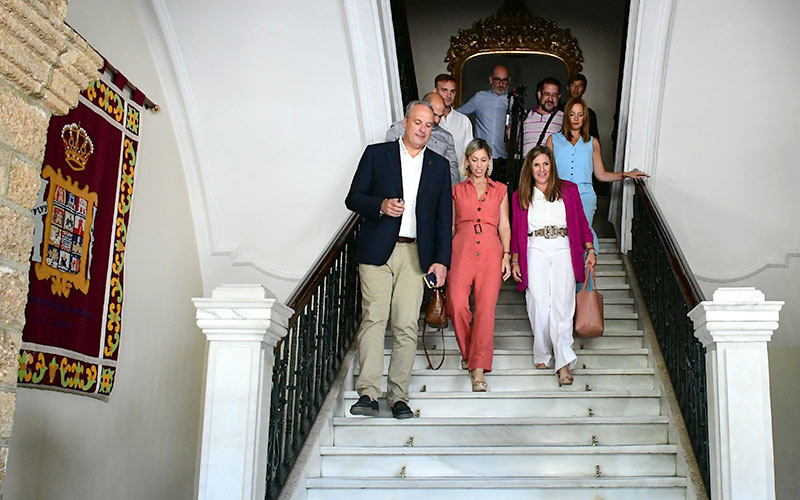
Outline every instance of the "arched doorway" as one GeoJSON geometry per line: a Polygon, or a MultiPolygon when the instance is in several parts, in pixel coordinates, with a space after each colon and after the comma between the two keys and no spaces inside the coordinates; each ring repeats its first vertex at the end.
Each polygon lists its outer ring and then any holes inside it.
{"type": "Polygon", "coordinates": [[[499,63],[508,65],[510,69],[516,69],[516,82],[531,87],[544,76],[554,76],[565,80],[582,70],[583,55],[576,38],[570,34],[570,30],[560,28],[552,21],[533,14],[521,1],[508,1],[493,15],[477,21],[468,29],[460,29],[457,35],[452,37],[450,47],[445,58],[448,71],[455,77],[457,86],[456,105],[460,104],[463,96],[470,96],[479,88],[486,88],[486,79],[492,66],[499,63]]]}

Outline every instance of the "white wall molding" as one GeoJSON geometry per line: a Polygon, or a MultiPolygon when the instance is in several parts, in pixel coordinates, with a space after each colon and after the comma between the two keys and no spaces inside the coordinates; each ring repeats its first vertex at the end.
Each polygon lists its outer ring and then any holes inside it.
{"type": "Polygon", "coordinates": [[[197,238],[198,250],[214,257],[227,257],[231,265],[250,267],[266,275],[286,282],[297,282],[304,276],[306,269],[270,265],[256,252],[226,238],[217,207],[218,196],[215,190],[204,132],[189,76],[165,0],[149,0],[150,9],[145,2],[135,2],[140,17],[157,67],[163,83],[168,106],[164,106],[173,118],[174,129],[183,162],[183,166],[197,238]]]}
{"type": "Polygon", "coordinates": [[[387,128],[395,119],[394,113],[401,107],[400,98],[399,79],[391,18],[391,11],[388,0],[381,0],[374,2],[365,2],[357,0],[342,0],[342,6],[352,69],[353,81],[357,92],[356,99],[363,145],[384,141],[387,128]]]}
{"type": "Polygon", "coordinates": [[[752,498],[775,499],[774,457],[767,343],[779,325],[779,313],[785,302],[779,301],[766,301],[763,293],[752,287],[737,288],[719,288],[714,293],[712,301],[703,301],[688,314],[694,323],[695,335],[705,347],[709,429],[709,453],[711,473],[711,498],[722,500],[752,498]]]}
{"type": "Polygon", "coordinates": [[[207,147],[203,139],[201,122],[193,94],[189,76],[179,46],[169,13],[163,0],[150,0],[151,11],[141,2],[136,2],[159,74],[164,84],[168,111],[173,115],[173,122],[183,162],[191,205],[199,242],[201,241],[200,229],[205,240],[205,246],[210,250],[228,250],[234,245],[221,243],[218,238],[220,225],[217,215],[213,186],[209,172],[207,147]]]}
{"type": "MultiPolygon", "coordinates": [[[[634,35],[633,54],[629,59],[626,54],[626,64],[623,75],[624,82],[630,79],[630,93],[627,103],[623,102],[624,114],[627,119],[624,137],[624,160],[622,164],[627,170],[638,169],[651,174],[650,185],[654,189],[657,178],[656,158],[658,149],[662,106],[675,0],[632,1],[630,24],[635,31],[627,36],[634,35]]],[[[628,251],[631,247],[630,227],[632,216],[633,184],[626,182],[622,188],[620,241],[621,251],[628,251]]]]}
{"type": "Polygon", "coordinates": [[[696,278],[703,281],[711,283],[726,283],[735,282],[751,278],[768,269],[789,269],[791,259],[800,257],[800,249],[795,248],[790,250],[784,250],[782,256],[778,256],[764,257],[750,264],[734,269],[729,269],[721,270],[699,265],[692,265],[692,269],[696,278]]]}
{"type": "MultiPolygon", "coordinates": [[[[625,51],[625,57],[622,70],[623,76],[620,92],[620,107],[617,125],[617,141],[614,162],[614,171],[622,171],[626,168],[627,136],[631,98],[632,72],[638,27],[640,0],[631,0],[629,8],[629,15],[625,51]]],[[[622,208],[622,190],[625,183],[612,183],[608,219],[614,226],[617,234],[621,234],[621,229],[616,222],[622,208]]]]}

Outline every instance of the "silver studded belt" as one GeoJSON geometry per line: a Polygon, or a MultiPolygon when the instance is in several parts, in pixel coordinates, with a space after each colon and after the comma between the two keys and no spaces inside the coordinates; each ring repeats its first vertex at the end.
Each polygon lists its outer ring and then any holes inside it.
{"type": "Polygon", "coordinates": [[[543,237],[547,239],[553,239],[561,237],[567,237],[568,233],[566,227],[550,226],[545,226],[544,228],[536,229],[531,233],[528,234],[528,236],[532,236],[543,237]]]}

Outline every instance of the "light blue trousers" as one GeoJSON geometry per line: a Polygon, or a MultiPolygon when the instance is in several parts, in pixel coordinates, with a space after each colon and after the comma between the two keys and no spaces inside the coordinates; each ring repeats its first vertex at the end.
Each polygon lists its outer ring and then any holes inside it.
{"type": "MultiPolygon", "coordinates": [[[[597,257],[599,250],[599,242],[595,231],[592,226],[593,219],[597,206],[597,197],[591,184],[578,184],[582,204],[585,215],[592,233],[595,251],[595,256],[597,257]]],[[[576,292],[582,289],[584,283],[577,283],[576,292]]]]}

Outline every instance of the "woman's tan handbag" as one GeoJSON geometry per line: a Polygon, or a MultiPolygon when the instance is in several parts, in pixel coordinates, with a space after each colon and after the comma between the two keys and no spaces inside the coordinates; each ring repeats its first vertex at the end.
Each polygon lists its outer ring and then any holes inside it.
{"type": "Polygon", "coordinates": [[[596,280],[593,268],[591,272],[585,269],[586,282],[583,288],[576,294],[576,307],[574,321],[574,331],[577,336],[583,338],[592,338],[601,336],[604,330],[603,299],[602,295],[595,289],[596,280]]]}
{"type": "Polygon", "coordinates": [[[445,354],[444,329],[448,327],[448,320],[446,310],[445,294],[443,288],[433,288],[433,297],[428,306],[423,324],[422,339],[423,347],[429,367],[434,370],[437,370],[444,364],[445,354]],[[425,333],[428,326],[439,329],[442,339],[441,347],[442,353],[442,358],[439,364],[434,369],[425,341],[425,333]]]}

